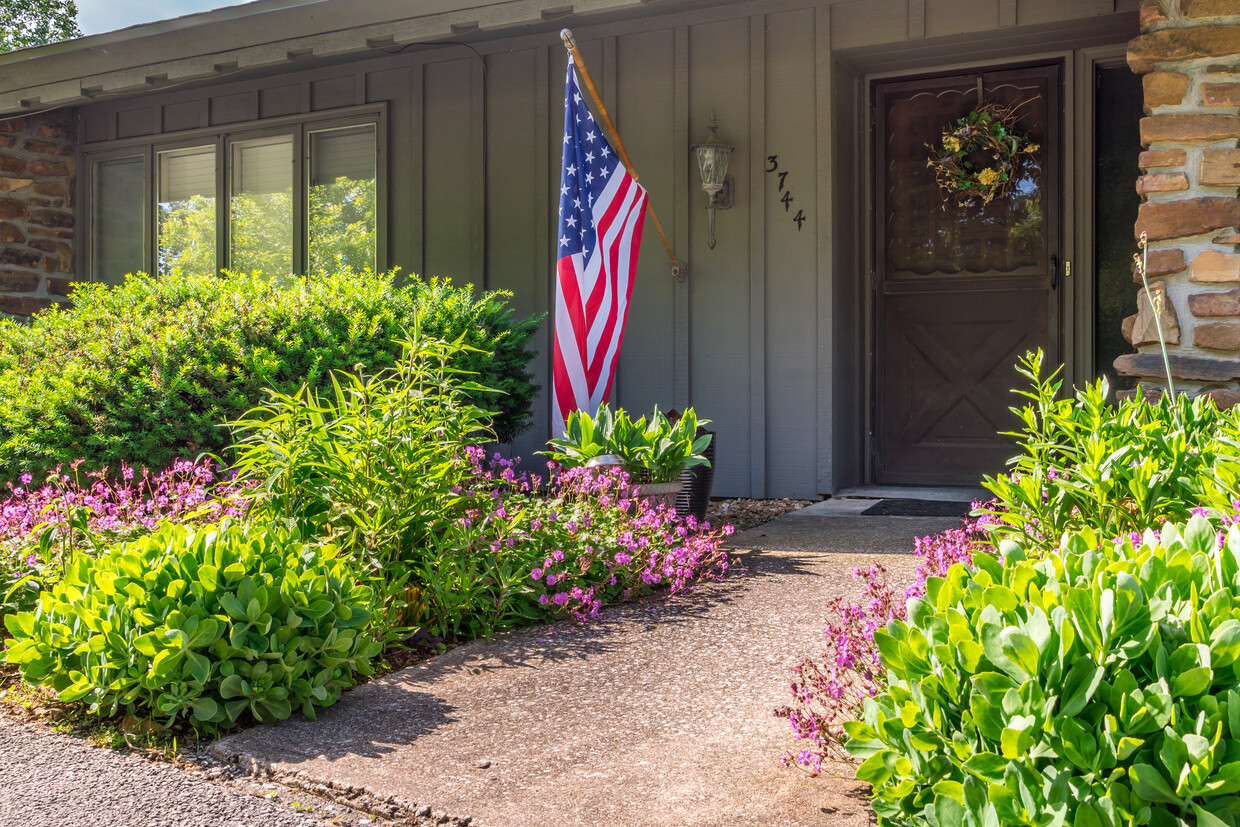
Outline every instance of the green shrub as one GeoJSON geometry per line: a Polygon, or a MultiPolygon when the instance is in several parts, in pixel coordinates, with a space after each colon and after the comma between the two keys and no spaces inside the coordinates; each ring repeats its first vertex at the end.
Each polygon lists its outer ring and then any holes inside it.
{"type": "Polygon", "coordinates": [[[81,285],[75,289],[73,309],[38,314],[29,325],[0,322],[0,480],[13,480],[24,471],[40,478],[53,467],[84,458],[87,468],[128,464],[166,468],[175,459],[209,451],[226,456],[231,436],[221,425],[258,404],[266,387],[290,394],[304,384],[327,390],[332,370],[351,370],[358,364],[373,372],[393,364],[408,330],[420,322],[425,330],[452,340],[461,337],[481,350],[461,354],[463,369],[476,370],[482,382],[505,393],[475,391],[474,403],[497,412],[492,427],[501,440],[510,438],[528,424],[534,387],[527,366],[533,354],[526,347],[538,321],[513,319],[500,292],[475,296],[469,287],[457,288],[440,281],[393,287],[390,275],[346,272],[277,281],[254,275],[131,277],[121,286],[81,285]]]}
{"type": "Polygon", "coordinates": [[[76,554],[58,585],[42,594],[37,610],[4,617],[12,639],[5,655],[29,683],[54,688],[64,701],[85,701],[93,714],[112,715],[120,710],[143,711],[170,722],[182,716],[197,728],[231,727],[247,712],[263,723],[287,718],[295,709],[312,718],[315,707],[332,705],[356,673],[367,674],[379,647],[364,634],[370,615],[370,589],[356,584],[350,569],[334,547],[309,545],[281,528],[239,525],[226,520],[215,527],[190,528],[167,524],[145,538],[116,545],[98,557],[76,554]]]}
{"type": "Polygon", "coordinates": [[[693,408],[689,408],[673,423],[655,407],[648,426],[644,416],[633,421],[623,408],[613,410],[604,402],[599,406],[594,415],[578,410],[571,412],[567,418],[564,437],[549,440],[549,450],[542,452],[565,468],[579,467],[599,456],[612,455],[619,457],[623,467],[633,478],[656,483],[675,482],[685,469],[710,464],[703,454],[714,437],[710,434],[698,436],[699,426],[709,425],[710,420],[699,420],[693,408]]]}
{"type": "Polygon", "coordinates": [[[929,579],[925,598],[908,601],[907,621],[895,621],[874,635],[887,675],[887,687],[865,703],[864,720],[846,723],[849,752],[863,759],[856,777],[872,784],[879,825],[1031,825],[1215,827],[1240,823],[1240,527],[1220,530],[1198,515],[1184,525],[1114,540],[1089,530],[1067,536],[1059,547],[1034,560],[1010,540],[1001,544],[1004,559],[976,553],[972,569],[957,563],[944,578],[929,579]]]}
{"type": "Polygon", "coordinates": [[[471,467],[464,448],[489,437],[486,415],[466,395],[475,385],[454,366],[466,346],[419,336],[405,345],[406,351],[394,368],[372,375],[336,374],[329,395],[305,387],[292,395],[275,393],[235,424],[238,435],[236,471],[241,485],[253,483],[251,516],[297,523],[308,534],[329,537],[346,553],[359,560],[381,596],[385,609],[376,616],[376,633],[386,641],[406,618],[404,603],[405,584],[434,538],[448,530],[470,500],[483,495],[469,490],[471,467]]]}
{"type": "Polygon", "coordinates": [[[1105,382],[1100,380],[1064,399],[1057,371],[1044,378],[1041,351],[1026,355],[1016,369],[1032,383],[1029,391],[1017,391],[1031,401],[1018,411],[1025,429],[1015,435],[1022,452],[1013,461],[1011,474],[986,479],[983,485],[997,497],[994,507],[987,509],[998,535],[1024,542],[1057,542],[1065,531],[1091,528],[1108,537],[1144,529],[1162,520],[1185,521],[1199,505],[1226,511],[1240,495],[1240,410],[1220,411],[1210,399],[1163,395],[1151,403],[1143,394],[1111,403],[1105,382]]]}

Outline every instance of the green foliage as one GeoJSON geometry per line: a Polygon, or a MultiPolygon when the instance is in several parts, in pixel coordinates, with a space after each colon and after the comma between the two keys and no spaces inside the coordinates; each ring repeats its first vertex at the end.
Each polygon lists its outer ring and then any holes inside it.
{"type": "Polygon", "coordinates": [[[74,0],[0,0],[0,53],[80,37],[82,34],[77,22],[78,9],[74,0]]]}
{"type": "Polygon", "coordinates": [[[197,728],[231,727],[247,712],[262,723],[285,719],[296,709],[313,719],[315,707],[332,705],[356,673],[367,674],[379,647],[363,633],[369,621],[370,589],[355,583],[351,570],[332,545],[308,544],[283,528],[239,525],[226,520],[215,526],[192,528],[167,524],[145,538],[115,546],[97,557],[77,554],[54,589],[44,592],[35,611],[6,616],[5,624],[13,639],[5,655],[29,683],[54,688],[65,701],[84,701],[92,713],[108,716],[123,710],[148,712],[168,723],[182,717],[197,728]]]}
{"type": "Polygon", "coordinates": [[[849,751],[862,761],[856,777],[873,785],[879,825],[982,825],[1209,827],[1235,827],[1240,816],[1240,527],[1225,528],[1225,543],[1209,520],[1197,515],[1185,524],[1115,541],[1089,529],[1072,535],[1037,560],[1009,540],[1000,547],[1005,559],[976,554],[972,570],[958,564],[927,583],[926,598],[909,600],[908,617],[874,633],[888,676],[888,687],[865,703],[864,720],[846,724],[849,751]]]}
{"type": "Polygon", "coordinates": [[[451,366],[465,346],[422,337],[406,344],[406,352],[395,368],[372,375],[333,375],[331,395],[320,395],[307,386],[290,395],[275,393],[234,425],[240,436],[235,467],[240,481],[256,483],[251,515],[297,523],[305,532],[333,538],[346,553],[362,561],[386,608],[386,614],[375,617],[379,636],[386,639],[396,633],[405,617],[404,588],[426,547],[447,529],[465,497],[469,467],[463,446],[486,438],[487,413],[471,403],[465,392],[482,390],[451,366]]]}
{"type": "Polygon", "coordinates": [[[1018,411],[1025,429],[1016,435],[1022,452],[1014,461],[1011,474],[986,478],[983,484],[998,500],[988,511],[999,536],[1027,542],[1056,541],[1065,531],[1092,528],[1107,537],[1142,530],[1160,520],[1184,521],[1197,506],[1207,505],[1224,511],[1240,493],[1240,412],[1219,410],[1210,399],[1163,395],[1152,403],[1144,395],[1109,403],[1107,385],[1101,380],[1077,391],[1072,398],[1062,398],[1058,371],[1044,377],[1041,351],[1026,356],[1016,369],[1031,382],[1031,390],[1018,392],[1031,401],[1018,411]]]}
{"type": "Polygon", "coordinates": [[[539,321],[513,319],[501,292],[476,295],[445,280],[394,287],[388,275],[343,271],[310,277],[274,280],[255,275],[178,274],[161,277],[131,276],[122,286],[80,285],[75,291],[73,309],[39,314],[29,326],[0,321],[0,479],[12,480],[26,470],[40,479],[53,467],[83,458],[88,468],[127,462],[137,466],[166,467],[176,458],[212,451],[227,459],[231,435],[222,425],[258,404],[267,388],[290,395],[303,385],[320,390],[330,389],[330,372],[360,365],[372,373],[394,364],[407,331],[419,323],[426,332],[451,340],[460,337],[480,350],[460,351],[456,368],[477,371],[479,382],[505,393],[471,392],[473,403],[497,412],[491,427],[501,439],[510,438],[528,424],[533,393],[527,344],[539,321]]]}
{"type": "Polygon", "coordinates": [[[531,424],[531,402],[539,389],[527,367],[536,354],[527,347],[540,325],[541,317],[514,318],[505,300],[512,295],[504,291],[492,291],[478,296],[469,289],[453,287],[449,279],[431,278],[425,281],[416,281],[406,286],[419,310],[418,323],[423,335],[451,342],[460,338],[464,346],[454,358],[453,366],[471,375],[476,383],[495,392],[473,397],[477,404],[495,413],[490,426],[496,440],[503,443],[510,442],[531,424]]]}
{"type": "Polygon", "coordinates": [[[657,483],[676,481],[685,469],[708,464],[702,453],[710,445],[711,435],[697,436],[698,428],[711,421],[698,419],[692,407],[673,423],[656,408],[648,426],[644,416],[633,421],[623,409],[611,410],[604,402],[592,416],[584,411],[571,411],[566,423],[565,436],[548,441],[550,449],[544,453],[565,468],[581,466],[602,455],[617,455],[622,461],[622,467],[634,477],[657,483]]]}

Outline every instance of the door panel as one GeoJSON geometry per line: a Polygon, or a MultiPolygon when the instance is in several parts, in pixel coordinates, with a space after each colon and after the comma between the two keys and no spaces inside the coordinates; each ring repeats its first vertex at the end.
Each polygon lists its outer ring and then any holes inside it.
{"type": "Polygon", "coordinates": [[[999,472],[1015,450],[1001,433],[1019,424],[1008,408],[1015,402],[1009,391],[1020,383],[1012,365],[1026,351],[1041,346],[1056,363],[1060,341],[1056,267],[1060,241],[1060,65],[1051,64],[874,85],[876,152],[876,343],[874,367],[874,482],[882,483],[975,485],[983,474],[999,472]],[[1020,107],[1018,129],[1040,148],[1021,166],[1010,192],[985,205],[945,202],[926,160],[947,129],[981,102],[1020,107]]]}

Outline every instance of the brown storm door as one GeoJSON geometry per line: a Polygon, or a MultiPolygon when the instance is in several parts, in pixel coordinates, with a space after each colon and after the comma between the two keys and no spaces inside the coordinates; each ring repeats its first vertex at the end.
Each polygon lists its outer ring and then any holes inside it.
{"type": "Polygon", "coordinates": [[[1010,439],[999,435],[1019,425],[1009,408],[1018,401],[1009,391],[1022,383],[1012,366],[1024,352],[1042,346],[1051,365],[1059,361],[1060,173],[1060,64],[1047,64],[930,78],[878,82],[873,86],[875,151],[875,321],[873,482],[888,484],[977,485],[984,474],[999,472],[1015,451],[1010,439]],[[987,204],[960,206],[944,198],[927,164],[931,148],[942,146],[942,134],[981,103],[1020,107],[1017,129],[1040,147],[1019,166],[1011,190],[987,204]]]}

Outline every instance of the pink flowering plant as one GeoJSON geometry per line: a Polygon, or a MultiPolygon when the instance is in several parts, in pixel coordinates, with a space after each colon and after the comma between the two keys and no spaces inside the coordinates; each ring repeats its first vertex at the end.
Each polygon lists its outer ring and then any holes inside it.
{"type": "Polygon", "coordinates": [[[632,597],[662,586],[678,592],[697,580],[720,575],[727,567],[722,538],[635,497],[626,475],[578,470],[555,475],[546,489],[541,479],[516,472],[514,462],[475,446],[490,439],[487,414],[464,396],[463,389],[475,389],[471,376],[451,366],[463,344],[432,339],[414,332],[395,368],[373,375],[335,375],[330,396],[304,388],[296,394],[274,394],[234,426],[242,438],[236,449],[239,479],[249,482],[254,517],[293,522],[305,532],[331,540],[358,562],[378,601],[372,632],[387,644],[400,643],[416,632],[439,640],[488,636],[501,629],[556,616],[591,617],[604,602],[632,597]]]}
{"type": "Polygon", "coordinates": [[[28,607],[44,587],[57,581],[74,552],[96,553],[113,544],[143,536],[166,522],[192,525],[245,516],[246,506],[241,486],[219,471],[212,461],[179,460],[159,473],[122,464],[118,474],[109,474],[107,468],[84,472],[78,463],[53,472],[37,485],[30,474],[21,475],[17,484],[7,483],[9,497],[0,502],[0,614],[28,607]]]}
{"type": "Polygon", "coordinates": [[[476,471],[474,486],[491,492],[475,502],[428,548],[416,578],[427,590],[420,623],[438,637],[485,637],[505,627],[570,616],[582,621],[597,617],[603,605],[635,598],[661,588],[674,596],[699,582],[720,578],[731,563],[723,546],[724,537],[732,533],[730,525],[717,532],[689,517],[682,519],[668,506],[639,496],[627,473],[617,468],[554,468],[545,490],[533,476],[514,474],[513,462],[495,455],[487,466],[481,462],[479,449],[468,449],[476,471]]]}
{"type": "Polygon", "coordinates": [[[887,582],[887,568],[879,564],[854,569],[853,577],[864,585],[861,598],[853,602],[839,595],[830,602],[831,620],[824,633],[826,647],[819,654],[802,658],[792,669],[791,703],[776,710],[775,716],[788,720],[794,739],[803,743],[783,754],[784,765],[795,766],[817,775],[822,771],[823,761],[850,759],[844,747],[845,736],[844,723],[857,719],[866,700],[885,688],[887,672],[875,643],[875,631],[906,618],[906,601],[925,596],[927,579],[945,576],[954,564],[970,565],[975,552],[986,547],[985,524],[970,518],[959,528],[916,540],[914,552],[919,559],[914,583],[900,591],[887,582]]]}

